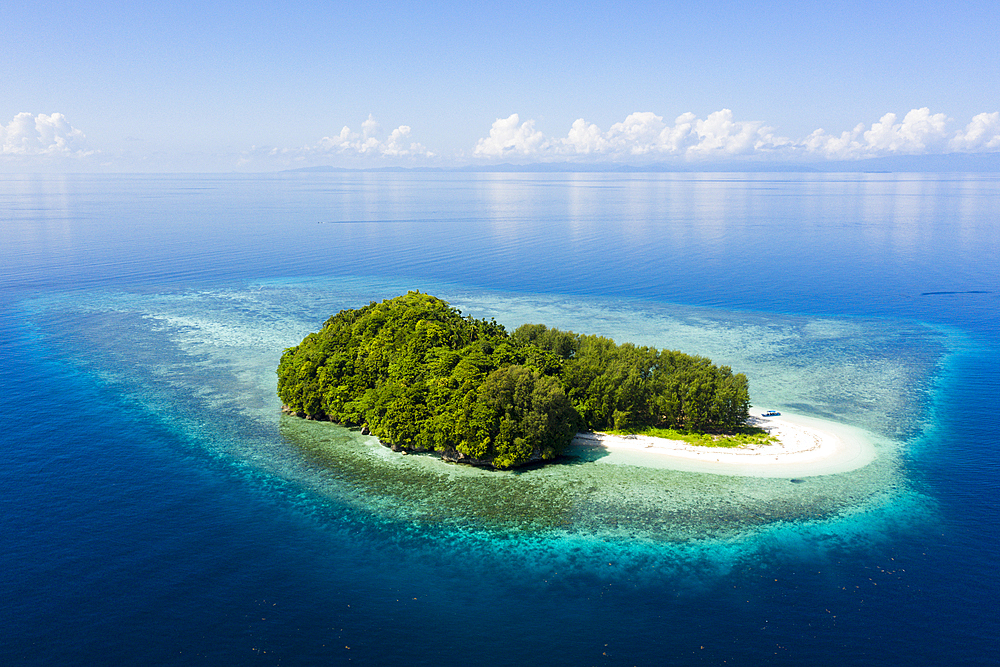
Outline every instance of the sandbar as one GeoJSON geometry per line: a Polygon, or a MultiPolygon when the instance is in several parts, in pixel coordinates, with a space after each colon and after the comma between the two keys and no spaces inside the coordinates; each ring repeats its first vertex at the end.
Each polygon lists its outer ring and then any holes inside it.
{"type": "Polygon", "coordinates": [[[712,447],[691,445],[685,442],[641,435],[621,436],[596,432],[577,434],[565,454],[600,454],[594,461],[601,463],[636,465],[729,475],[796,478],[840,473],[864,467],[875,458],[875,435],[854,427],[827,420],[785,413],[778,417],[762,417],[756,408],[747,424],[762,428],[778,438],[778,443],[737,447],[712,447]]]}

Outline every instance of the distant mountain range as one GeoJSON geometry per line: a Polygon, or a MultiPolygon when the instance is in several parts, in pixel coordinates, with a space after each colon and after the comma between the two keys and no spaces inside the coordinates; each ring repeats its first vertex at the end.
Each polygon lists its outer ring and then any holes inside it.
{"type": "Polygon", "coordinates": [[[1000,173],[1000,153],[982,154],[964,154],[956,153],[943,155],[916,155],[894,156],[852,161],[833,161],[810,163],[775,163],[755,161],[735,161],[720,163],[659,163],[644,165],[632,165],[612,163],[546,163],[470,165],[449,168],[437,167],[400,167],[350,168],[327,166],[316,166],[285,170],[285,172],[312,173],[337,172],[464,172],[507,173],[591,173],[602,172],[623,173],[684,172],[790,173],[794,172],[839,173],[902,173],[906,172],[929,173],[951,172],[1000,173]]]}

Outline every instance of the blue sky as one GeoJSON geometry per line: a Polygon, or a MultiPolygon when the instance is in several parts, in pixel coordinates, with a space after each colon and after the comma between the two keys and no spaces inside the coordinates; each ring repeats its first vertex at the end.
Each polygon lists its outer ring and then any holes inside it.
{"type": "Polygon", "coordinates": [[[503,162],[704,163],[728,161],[819,162],[897,155],[1000,152],[1000,3],[992,2],[689,3],[511,2],[476,8],[468,3],[232,3],[11,3],[3,9],[0,35],[0,171],[267,171],[305,166],[449,166],[503,162]]]}

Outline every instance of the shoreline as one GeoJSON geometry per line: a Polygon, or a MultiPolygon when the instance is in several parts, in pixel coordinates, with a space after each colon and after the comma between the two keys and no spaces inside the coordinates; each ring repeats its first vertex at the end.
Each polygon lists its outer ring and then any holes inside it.
{"type": "Polygon", "coordinates": [[[596,432],[578,433],[565,453],[592,451],[603,454],[596,461],[601,463],[644,466],[731,475],[767,477],[805,477],[846,472],[863,467],[875,458],[874,435],[859,429],[834,422],[805,416],[784,413],[777,417],[751,417],[747,424],[762,428],[779,439],[778,443],[732,447],[713,447],[692,445],[686,442],[642,435],[620,436],[596,432]]]}

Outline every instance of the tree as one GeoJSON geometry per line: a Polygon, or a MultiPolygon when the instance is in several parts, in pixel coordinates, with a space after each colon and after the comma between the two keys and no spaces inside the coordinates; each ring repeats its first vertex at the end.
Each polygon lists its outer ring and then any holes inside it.
{"type": "Polygon", "coordinates": [[[734,428],[748,417],[749,393],[747,378],[701,357],[627,344],[619,345],[609,338],[565,332],[538,324],[520,326],[511,336],[499,323],[467,317],[438,298],[415,291],[401,296],[334,315],[319,332],[307,335],[300,344],[285,351],[278,366],[278,393],[290,413],[352,425],[367,424],[375,436],[405,448],[456,452],[502,469],[556,456],[580,429],[639,429],[649,426],[668,426],[697,430],[734,428]]]}

